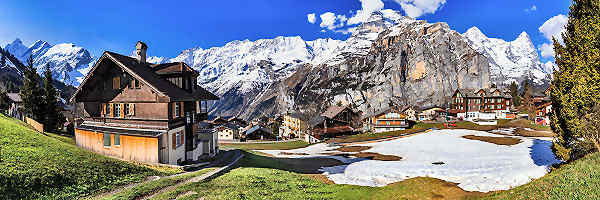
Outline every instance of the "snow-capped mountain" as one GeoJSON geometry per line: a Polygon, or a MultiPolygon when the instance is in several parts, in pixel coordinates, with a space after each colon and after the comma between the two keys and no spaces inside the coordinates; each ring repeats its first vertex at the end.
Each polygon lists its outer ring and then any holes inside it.
{"type": "Polygon", "coordinates": [[[21,62],[25,65],[29,58],[33,58],[34,65],[37,69],[38,73],[43,73],[45,66],[49,64],[55,79],[67,84],[78,86],[79,82],[84,76],[93,60],[93,58],[87,50],[70,43],[63,43],[55,45],[52,45],[44,41],[39,40],[28,47],[25,46],[20,39],[17,39],[4,48],[21,62]]]}
{"type": "Polygon", "coordinates": [[[193,67],[200,72],[199,83],[203,86],[216,93],[221,96],[235,87],[242,93],[253,90],[262,88],[275,80],[288,76],[295,71],[297,65],[315,60],[322,60],[326,59],[328,54],[332,54],[336,48],[338,48],[342,42],[337,40],[327,39],[320,39],[313,41],[305,41],[300,37],[279,37],[272,39],[262,39],[254,41],[245,40],[229,42],[225,46],[206,49],[197,48],[185,50],[175,58],[168,60],[171,62],[184,62],[193,67]]]}
{"type": "Polygon", "coordinates": [[[485,55],[488,59],[490,63],[491,80],[496,84],[506,86],[514,82],[521,83],[528,78],[532,80],[537,85],[543,85],[548,83],[550,79],[551,70],[544,67],[540,60],[536,49],[527,33],[523,31],[514,41],[508,42],[501,39],[493,38],[489,38],[485,35],[476,27],[472,27],[462,34],[473,48],[480,53],[485,55]]]}

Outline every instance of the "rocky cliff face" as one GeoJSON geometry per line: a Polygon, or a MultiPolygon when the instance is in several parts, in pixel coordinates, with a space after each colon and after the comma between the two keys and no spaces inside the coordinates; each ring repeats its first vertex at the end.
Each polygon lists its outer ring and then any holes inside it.
{"type": "Polygon", "coordinates": [[[327,107],[338,103],[354,105],[363,112],[379,110],[392,104],[424,106],[433,105],[443,105],[457,88],[490,88],[490,67],[486,57],[472,48],[462,35],[452,30],[444,23],[429,24],[425,22],[402,17],[395,20],[396,26],[389,27],[371,28],[369,23],[359,26],[357,30],[373,30],[354,34],[348,41],[357,40],[356,37],[369,38],[365,35],[377,35],[364,55],[356,54],[332,61],[317,65],[307,63],[303,65],[291,76],[273,84],[255,100],[242,113],[244,117],[250,118],[263,114],[275,114],[292,109],[314,115],[327,107]]]}

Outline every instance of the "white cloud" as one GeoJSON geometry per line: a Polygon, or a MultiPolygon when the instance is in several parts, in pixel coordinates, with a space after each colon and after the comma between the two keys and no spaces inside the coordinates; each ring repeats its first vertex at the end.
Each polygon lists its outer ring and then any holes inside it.
{"type": "Polygon", "coordinates": [[[356,11],[356,14],[349,19],[348,21],[348,25],[352,25],[361,23],[365,21],[370,17],[373,12],[378,11],[384,8],[384,3],[380,0],[360,0],[361,4],[361,10],[356,11]]]}
{"type": "Polygon", "coordinates": [[[537,8],[534,4],[532,7],[528,8],[527,8],[523,11],[527,12],[530,12],[537,11],[537,8]]]}
{"type": "Polygon", "coordinates": [[[554,58],[555,53],[553,48],[552,39],[553,37],[558,40],[559,43],[563,44],[563,40],[561,34],[565,31],[565,27],[568,22],[568,17],[564,15],[560,14],[547,20],[543,25],[539,27],[539,30],[549,42],[543,44],[538,47],[540,53],[543,58],[554,58]]]}
{"type": "Polygon", "coordinates": [[[311,13],[307,15],[308,21],[309,23],[314,24],[316,21],[316,17],[315,13],[311,13]]]}
{"type": "Polygon", "coordinates": [[[431,14],[435,13],[438,9],[446,3],[446,0],[393,0],[397,3],[400,4],[406,15],[410,17],[415,18],[419,17],[425,14],[431,14]]]}
{"type": "Polygon", "coordinates": [[[320,27],[330,29],[328,30],[333,30],[337,28],[343,27],[345,22],[347,21],[347,18],[343,15],[337,15],[334,13],[330,12],[326,12],[326,13],[320,15],[321,21],[320,27]]]}
{"type": "MultiPolygon", "coordinates": [[[[380,11],[384,8],[384,4],[383,0],[359,0],[361,3],[361,9],[356,11],[349,11],[349,17],[346,17],[346,15],[333,13],[334,12],[326,12],[320,15],[321,20],[320,27],[333,31],[346,34],[351,32],[350,28],[354,25],[362,23],[369,19],[369,18],[373,12],[380,11]],[[347,30],[341,30],[342,27],[347,30]]],[[[386,0],[388,1],[392,1],[400,4],[406,15],[415,18],[419,17],[426,14],[431,14],[435,12],[446,3],[446,0],[386,0]]],[[[316,23],[316,16],[312,13],[307,15],[309,23],[316,23]]]]}
{"type": "Polygon", "coordinates": [[[547,61],[547,62],[542,64],[543,70],[544,70],[549,73],[552,73],[554,70],[556,66],[552,61],[547,61]]]}
{"type": "Polygon", "coordinates": [[[552,44],[548,43],[545,43],[538,47],[539,51],[540,50],[542,58],[550,58],[554,57],[555,53],[553,48],[554,48],[552,44]]]}
{"type": "Polygon", "coordinates": [[[568,22],[568,17],[564,15],[560,14],[558,15],[553,17],[547,20],[543,25],[539,27],[539,31],[550,41],[552,41],[552,37],[556,38],[558,41],[562,43],[562,40],[561,33],[565,31],[565,27],[568,22]]]}

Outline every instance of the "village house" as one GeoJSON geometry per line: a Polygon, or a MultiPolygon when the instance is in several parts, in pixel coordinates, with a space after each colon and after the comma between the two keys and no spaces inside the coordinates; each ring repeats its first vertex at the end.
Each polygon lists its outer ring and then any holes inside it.
{"type": "Polygon", "coordinates": [[[310,143],[318,142],[324,139],[342,135],[353,134],[357,132],[361,128],[360,119],[361,113],[355,111],[347,106],[330,106],[325,112],[309,121],[310,129],[310,133],[305,135],[304,140],[310,143]]]}
{"type": "Polygon", "coordinates": [[[221,141],[231,141],[240,139],[240,133],[239,135],[240,126],[237,125],[232,123],[226,123],[222,125],[221,125],[218,127],[216,129],[218,133],[218,140],[221,141]]]}
{"type": "Polygon", "coordinates": [[[220,116],[218,116],[212,120],[211,121],[212,124],[217,125],[221,125],[225,124],[229,122],[230,121],[220,116]]]}
{"type": "Polygon", "coordinates": [[[305,123],[302,119],[302,115],[296,112],[289,112],[282,115],[281,125],[279,127],[279,137],[286,139],[296,138],[304,135],[303,128],[306,126],[305,123]]]}
{"type": "Polygon", "coordinates": [[[7,95],[9,98],[9,105],[8,114],[13,117],[22,120],[24,120],[22,110],[22,104],[23,102],[21,97],[19,93],[7,93],[7,95]]]}
{"type": "Polygon", "coordinates": [[[267,140],[274,139],[274,136],[272,130],[268,128],[261,125],[254,125],[250,127],[241,132],[242,138],[242,140],[267,140]]]}
{"type": "Polygon", "coordinates": [[[445,109],[441,107],[435,106],[431,106],[433,107],[426,107],[419,110],[421,110],[417,116],[419,121],[430,121],[435,120],[441,117],[446,117],[441,115],[440,113],[444,113],[445,116],[445,109]]]}
{"type": "Polygon", "coordinates": [[[250,124],[246,121],[240,118],[236,117],[232,117],[228,119],[227,122],[230,123],[234,124],[240,127],[245,127],[249,125],[250,124]]]}
{"type": "Polygon", "coordinates": [[[452,96],[451,113],[456,114],[458,118],[467,120],[482,119],[503,119],[507,118],[507,113],[511,112],[512,104],[512,97],[508,91],[502,91],[493,87],[492,89],[480,89],[476,90],[472,89],[457,89],[452,96]]]}
{"type": "Polygon", "coordinates": [[[403,130],[407,129],[409,127],[409,123],[406,115],[401,112],[400,109],[396,109],[395,107],[388,107],[374,113],[368,114],[363,117],[363,131],[374,133],[388,132],[392,131],[403,130]]]}
{"type": "Polygon", "coordinates": [[[407,120],[417,121],[417,113],[413,106],[405,106],[399,111],[402,112],[406,117],[407,115],[407,120]]]}
{"type": "Polygon", "coordinates": [[[107,51],[102,54],[75,92],[70,101],[76,104],[75,111],[84,121],[75,126],[75,139],[78,146],[103,154],[123,159],[152,163],[179,164],[212,156],[218,154],[217,133],[211,129],[199,129],[199,123],[207,118],[209,100],[219,100],[218,97],[197,85],[196,81],[199,74],[189,66],[182,62],[159,64],[153,64],[146,62],[147,45],[139,41],[136,45],[136,58],[130,57],[107,51]]]}
{"type": "Polygon", "coordinates": [[[536,116],[535,123],[539,125],[545,126],[549,126],[550,124],[550,115],[552,111],[552,102],[547,102],[541,105],[536,108],[536,116]]]}

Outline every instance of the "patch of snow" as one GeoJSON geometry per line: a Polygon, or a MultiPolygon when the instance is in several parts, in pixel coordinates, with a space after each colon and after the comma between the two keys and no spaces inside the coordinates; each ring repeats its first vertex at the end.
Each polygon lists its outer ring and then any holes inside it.
{"type": "MultiPolygon", "coordinates": [[[[498,135],[481,131],[465,130],[437,130],[410,137],[381,142],[359,145],[363,146],[371,146],[372,148],[362,152],[372,152],[385,155],[392,155],[402,157],[402,161],[355,160],[345,165],[321,168],[322,173],[337,184],[347,184],[369,186],[381,186],[415,177],[430,177],[456,183],[464,190],[485,192],[509,189],[529,182],[545,175],[551,165],[560,162],[551,151],[551,141],[533,138],[517,137],[523,141],[513,146],[498,145],[481,141],[462,138],[462,136],[469,135],[503,137],[498,135]],[[443,162],[443,165],[435,165],[434,162],[443,162]]],[[[305,148],[285,151],[261,151],[280,157],[293,157],[298,158],[323,156],[322,152],[327,152],[332,149],[323,143],[305,148]],[[310,155],[289,155],[279,154],[283,152],[307,153],[310,155]]]]}

